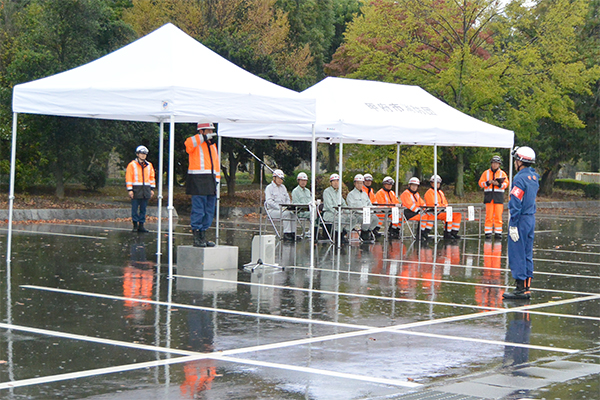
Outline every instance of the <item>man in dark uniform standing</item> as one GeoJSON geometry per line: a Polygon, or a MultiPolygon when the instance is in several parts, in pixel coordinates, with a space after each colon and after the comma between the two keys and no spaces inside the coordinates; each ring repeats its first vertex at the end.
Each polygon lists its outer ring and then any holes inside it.
{"type": "Polygon", "coordinates": [[[535,161],[535,152],[530,147],[524,146],[515,148],[512,153],[515,168],[517,172],[514,178],[508,204],[510,215],[509,226],[508,255],[509,265],[513,277],[516,281],[516,289],[512,292],[503,294],[504,299],[527,299],[531,297],[530,292],[531,282],[533,275],[533,248],[536,206],[536,198],[539,187],[540,177],[531,166],[535,161]]]}

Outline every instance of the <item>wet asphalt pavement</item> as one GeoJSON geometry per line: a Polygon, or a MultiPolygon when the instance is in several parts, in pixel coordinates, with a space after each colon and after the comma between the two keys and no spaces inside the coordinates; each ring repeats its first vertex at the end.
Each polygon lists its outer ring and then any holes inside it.
{"type": "MultiPolygon", "coordinates": [[[[535,275],[531,302],[502,302],[502,293],[513,283],[506,269],[506,238],[487,242],[478,236],[477,224],[468,225],[466,237],[457,241],[422,244],[408,239],[370,244],[351,243],[339,249],[323,241],[316,246],[314,268],[310,269],[310,241],[277,244],[275,262],[285,270],[261,266],[252,274],[241,267],[251,259],[251,242],[258,225],[245,220],[224,222],[220,244],[239,246],[238,268],[207,272],[203,276],[168,279],[165,235],[162,239],[162,256],[157,256],[156,233],[144,234],[131,233],[126,223],[15,225],[11,264],[0,264],[0,399],[453,399],[600,399],[600,220],[596,217],[561,217],[538,214],[534,249],[535,275]]],[[[174,245],[191,244],[192,238],[185,220],[178,221],[174,245]]],[[[0,249],[5,261],[7,231],[1,230],[0,249]]]]}

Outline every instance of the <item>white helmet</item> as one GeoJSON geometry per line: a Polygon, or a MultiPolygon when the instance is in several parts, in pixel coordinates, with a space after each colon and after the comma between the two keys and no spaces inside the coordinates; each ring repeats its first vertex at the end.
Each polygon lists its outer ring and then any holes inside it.
{"type": "Polygon", "coordinates": [[[136,154],[140,153],[145,154],[147,155],[149,152],[146,146],[141,145],[137,147],[135,152],[136,154]]]}
{"type": "Polygon", "coordinates": [[[207,123],[198,123],[197,126],[197,130],[199,130],[210,129],[215,130],[213,123],[209,122],[207,123]]]}
{"type": "Polygon", "coordinates": [[[277,169],[273,171],[273,177],[278,177],[282,179],[286,178],[285,177],[283,170],[277,169]]]}
{"type": "Polygon", "coordinates": [[[354,181],[357,182],[364,182],[364,180],[365,180],[363,175],[361,174],[356,174],[354,178],[354,181]]]}
{"type": "Polygon", "coordinates": [[[373,176],[371,174],[367,173],[365,174],[364,175],[364,181],[373,181],[373,176]]]}
{"type": "Polygon", "coordinates": [[[340,178],[340,176],[336,173],[334,173],[330,175],[330,179],[329,177],[330,182],[335,180],[339,180],[340,178]]]}
{"type": "Polygon", "coordinates": [[[430,182],[442,183],[442,178],[438,175],[432,175],[430,179],[430,182]]]}
{"type": "Polygon", "coordinates": [[[300,172],[297,176],[297,180],[308,180],[308,177],[306,173],[304,172],[300,172]]]}
{"type": "Polygon", "coordinates": [[[408,185],[414,184],[419,185],[420,185],[420,181],[417,177],[413,177],[408,181],[408,185]]]}
{"type": "Polygon", "coordinates": [[[391,184],[393,185],[395,181],[394,180],[392,177],[388,176],[387,176],[383,179],[382,183],[385,184],[391,184]]]}
{"type": "Polygon", "coordinates": [[[515,148],[512,152],[512,156],[516,159],[526,163],[534,164],[536,160],[536,155],[534,150],[527,146],[524,146],[520,147],[515,147],[515,148]]]}

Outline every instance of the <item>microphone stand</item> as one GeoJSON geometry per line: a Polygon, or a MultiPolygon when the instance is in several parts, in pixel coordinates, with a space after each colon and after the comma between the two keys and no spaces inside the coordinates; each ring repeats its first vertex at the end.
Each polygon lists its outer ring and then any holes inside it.
{"type": "Polygon", "coordinates": [[[259,258],[255,263],[251,262],[244,265],[244,269],[249,269],[252,273],[259,267],[270,267],[279,269],[284,270],[285,267],[274,264],[267,264],[262,261],[263,255],[262,236],[262,215],[263,203],[262,199],[263,193],[263,181],[264,169],[265,167],[273,173],[273,169],[268,166],[265,162],[248,149],[246,145],[236,139],[234,139],[238,144],[242,146],[244,150],[250,154],[253,158],[259,162],[261,166],[260,173],[260,188],[259,211],[259,258]]]}

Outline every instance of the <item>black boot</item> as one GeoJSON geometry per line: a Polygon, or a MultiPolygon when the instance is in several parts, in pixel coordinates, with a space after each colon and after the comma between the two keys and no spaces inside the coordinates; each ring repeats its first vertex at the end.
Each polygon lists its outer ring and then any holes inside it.
{"type": "Polygon", "coordinates": [[[516,280],[516,289],[510,293],[506,292],[503,294],[503,298],[506,299],[524,299],[522,300],[530,299],[530,292],[528,288],[526,288],[524,280],[516,280]]]}
{"type": "Polygon", "coordinates": [[[140,222],[138,226],[138,232],[141,233],[145,233],[150,232],[144,227],[144,223],[142,222],[140,222]]]}
{"type": "Polygon", "coordinates": [[[502,233],[495,233],[494,236],[495,239],[501,240],[502,238],[502,233]]]}
{"type": "Polygon", "coordinates": [[[445,240],[454,239],[450,231],[444,230],[444,235],[443,237],[445,240]]]}
{"type": "Polygon", "coordinates": [[[206,242],[204,238],[204,241],[201,235],[200,230],[193,230],[194,243],[193,244],[194,247],[206,247],[206,242]]]}
{"type": "Polygon", "coordinates": [[[206,231],[199,231],[200,233],[200,238],[201,240],[205,245],[201,247],[215,247],[215,243],[206,239],[206,231]]]}
{"type": "Polygon", "coordinates": [[[137,232],[138,230],[138,224],[137,222],[133,222],[133,228],[131,232],[137,232]]]}
{"type": "Polygon", "coordinates": [[[486,233],[485,236],[485,240],[491,240],[492,238],[492,234],[490,233],[486,233]]]}
{"type": "Polygon", "coordinates": [[[346,229],[343,229],[341,236],[341,242],[342,244],[346,244],[349,243],[347,236],[348,232],[347,233],[346,229]]]}
{"type": "Polygon", "coordinates": [[[457,233],[460,231],[456,230],[452,230],[451,233],[452,238],[455,239],[459,239],[462,237],[457,233]]]}
{"type": "Polygon", "coordinates": [[[421,240],[425,241],[429,239],[429,232],[432,230],[427,228],[426,229],[422,229],[420,232],[420,236],[419,236],[421,240]]]}

